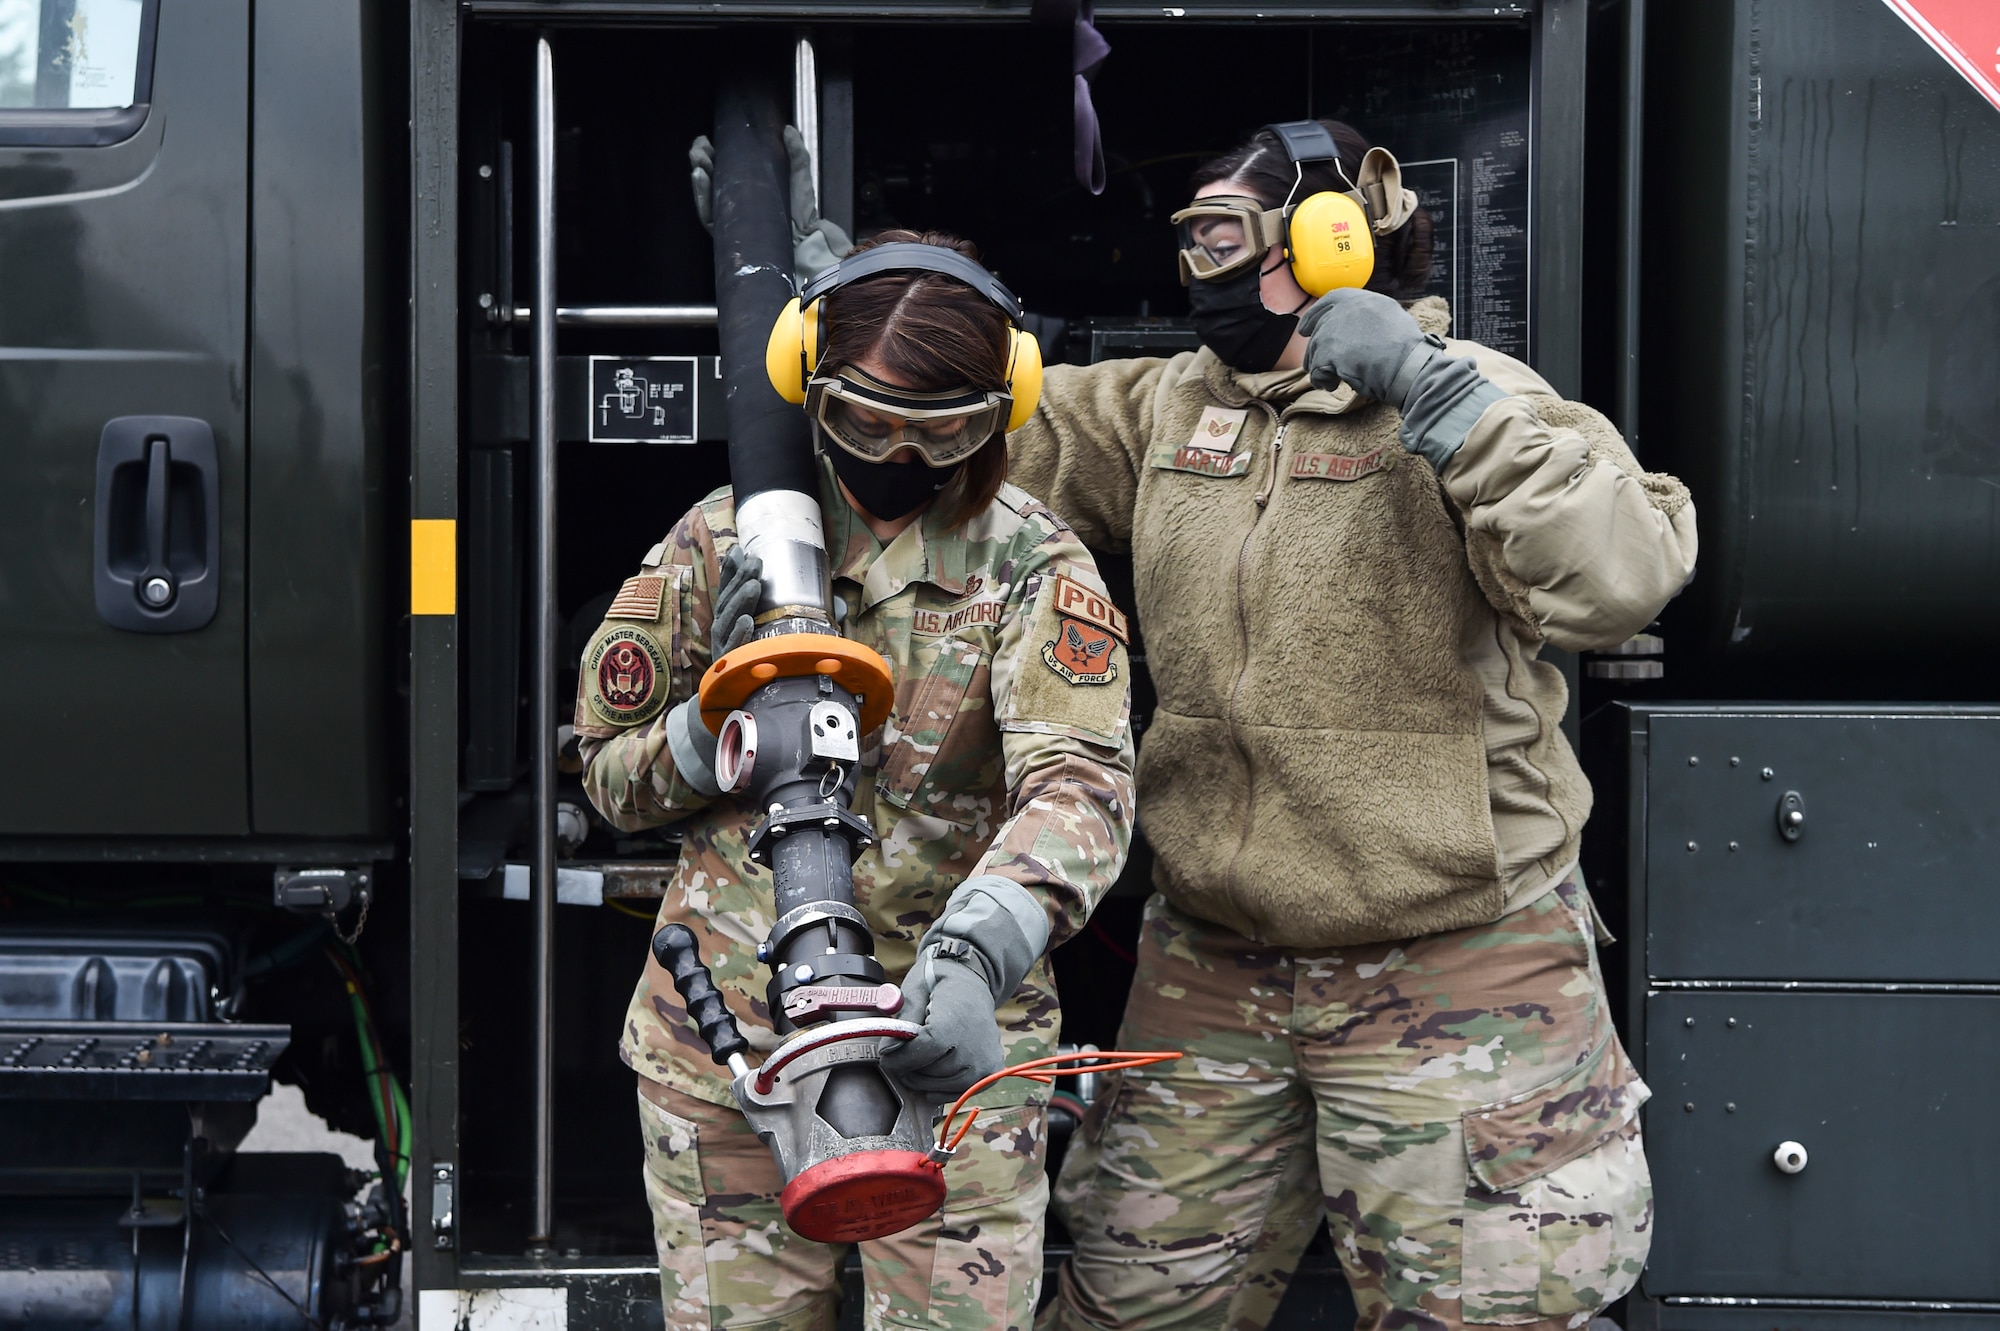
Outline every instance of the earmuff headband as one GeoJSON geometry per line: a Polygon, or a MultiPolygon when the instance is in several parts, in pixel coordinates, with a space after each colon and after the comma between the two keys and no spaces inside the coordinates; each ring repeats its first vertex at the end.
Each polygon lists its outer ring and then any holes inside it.
{"type": "Polygon", "coordinates": [[[1294,185],[1283,206],[1289,212],[1296,200],[1305,165],[1320,162],[1330,163],[1336,173],[1347,186],[1347,190],[1373,219],[1373,210],[1366,196],[1359,191],[1347,174],[1340,161],[1338,146],[1329,131],[1316,120],[1274,123],[1264,126],[1278,138],[1295,170],[1294,185]]]}
{"type": "Polygon", "coordinates": [[[1297,166],[1319,161],[1338,161],[1338,148],[1330,132],[1319,122],[1312,120],[1275,123],[1264,126],[1278,138],[1292,163],[1297,166]]]}
{"type": "Polygon", "coordinates": [[[808,305],[839,288],[890,271],[930,271],[954,278],[979,291],[1016,321],[1024,314],[1020,300],[982,265],[942,246],[910,242],[897,242],[877,246],[843,259],[806,282],[800,293],[801,305],[808,305]]]}

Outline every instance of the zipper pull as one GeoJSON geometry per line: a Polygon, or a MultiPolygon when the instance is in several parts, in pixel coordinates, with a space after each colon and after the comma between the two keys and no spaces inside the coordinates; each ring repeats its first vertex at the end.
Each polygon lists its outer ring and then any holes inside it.
{"type": "Polygon", "coordinates": [[[1272,495],[1279,476],[1284,438],[1289,425],[1289,421],[1281,421],[1275,434],[1271,460],[1271,467],[1264,486],[1254,499],[1254,503],[1260,510],[1266,507],[1272,495]]]}

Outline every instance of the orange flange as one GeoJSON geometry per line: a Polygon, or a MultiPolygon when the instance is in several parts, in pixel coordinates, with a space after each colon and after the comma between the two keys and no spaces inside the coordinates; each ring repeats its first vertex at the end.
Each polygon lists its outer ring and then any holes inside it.
{"type": "Polygon", "coordinates": [[[741,706],[753,691],[779,677],[826,675],[861,701],[860,732],[865,735],[882,725],[890,713],[895,683],[883,656],[854,641],[828,634],[794,633],[753,641],[713,662],[699,684],[699,702],[703,723],[717,735],[730,712],[741,706]]]}

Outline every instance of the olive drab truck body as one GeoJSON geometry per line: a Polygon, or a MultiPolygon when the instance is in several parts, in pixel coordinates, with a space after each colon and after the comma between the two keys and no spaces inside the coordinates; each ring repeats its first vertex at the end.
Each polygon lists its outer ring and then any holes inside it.
{"type": "MultiPolygon", "coordinates": [[[[652,1325],[660,1290],[618,1030],[681,848],[671,832],[614,829],[585,798],[569,711],[586,642],[644,552],[729,475],[713,245],[689,198],[686,151],[731,89],[768,84],[810,144],[820,210],[855,237],[906,224],[965,233],[1021,301],[1050,361],[1168,354],[1194,347],[1169,224],[1194,166],[1265,122],[1332,114],[1392,148],[1438,235],[1431,280],[1459,335],[1506,352],[1615,420],[1646,467],[1685,478],[1701,511],[1702,569],[1656,624],[1616,650],[1567,659],[1570,732],[1595,790],[1583,875],[1618,941],[1602,951],[1621,1033],[1654,1094],[1643,1120],[1659,1201],[1649,1271],[1615,1316],[1676,1331],[2000,1326],[1991,1135],[1994,861],[2000,503],[2000,112],[1982,88],[1980,8],[1945,0],[1505,0],[1208,0],[1193,4],[751,0],[0,0],[0,754],[0,1326],[539,1325],[652,1325]],[[274,1080],[375,1149],[370,1172],[318,1154],[239,1148],[274,1080]]],[[[1151,863],[1142,845],[1089,927],[1053,955],[1068,1045],[1113,1043],[1151,863]]],[[[1285,1295],[1275,1326],[1343,1325],[1353,1310],[1323,1234],[1285,1295]]],[[[1139,746],[1152,702],[1138,617],[1128,647],[1139,746]]],[[[1128,616],[1132,569],[1104,551],[1099,564],[1128,616]]]]}

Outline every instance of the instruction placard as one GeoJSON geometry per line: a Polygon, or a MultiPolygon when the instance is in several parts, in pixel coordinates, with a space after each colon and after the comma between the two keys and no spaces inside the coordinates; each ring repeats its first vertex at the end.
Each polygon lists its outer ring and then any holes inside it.
{"type": "Polygon", "coordinates": [[[594,356],[590,358],[591,415],[588,438],[591,443],[637,443],[692,444],[698,439],[697,357],[620,358],[594,356]]]}

